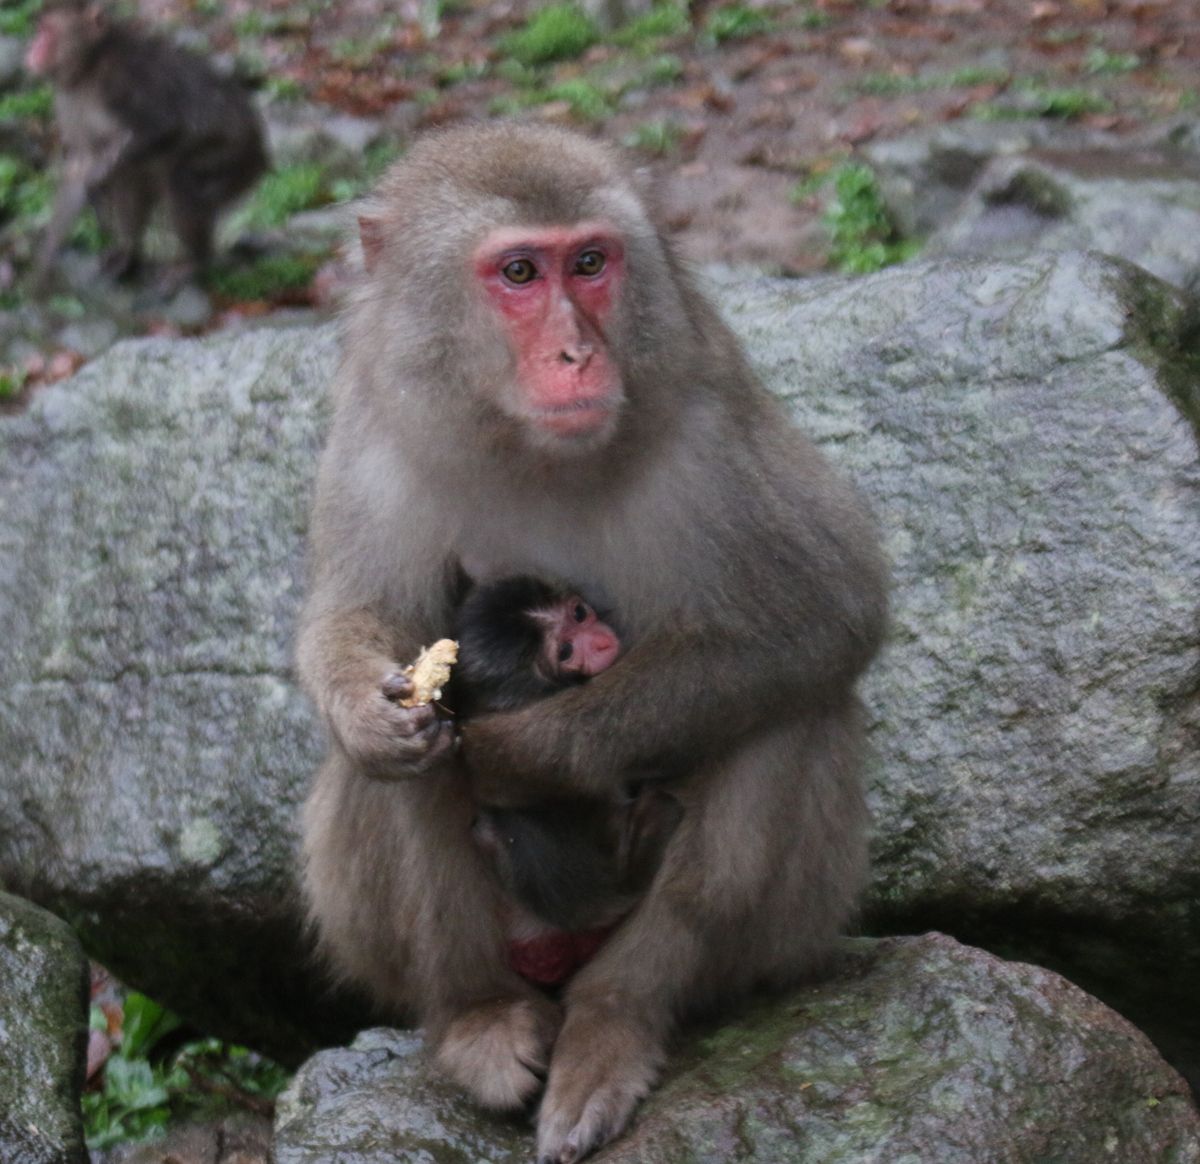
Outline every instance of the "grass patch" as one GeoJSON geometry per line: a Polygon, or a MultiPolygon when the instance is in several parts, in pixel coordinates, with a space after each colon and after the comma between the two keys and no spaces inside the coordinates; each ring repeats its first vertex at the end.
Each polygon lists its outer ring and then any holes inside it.
{"type": "MultiPolygon", "coordinates": [[[[166,1060],[155,1062],[152,1055],[155,1045],[179,1026],[181,1021],[145,996],[132,991],[125,999],[123,1041],[105,1065],[102,1089],[82,1095],[86,1142],[90,1150],[102,1150],[120,1143],[145,1140],[160,1134],[169,1120],[218,1113],[232,1106],[225,1097],[231,1090],[266,1100],[273,1100],[289,1079],[286,1070],[244,1049],[211,1038],[190,1042],[166,1060]]],[[[91,1024],[98,1029],[106,1028],[105,1014],[97,1007],[92,1008],[91,1024]]]]}
{"type": "Polygon", "coordinates": [[[1010,82],[1010,74],[1006,69],[980,66],[971,66],[949,72],[912,75],[902,75],[881,73],[868,75],[854,85],[855,90],[864,94],[880,96],[899,96],[937,90],[974,87],[982,85],[1002,85],[1010,82]]]}
{"type": "Polygon", "coordinates": [[[247,208],[247,223],[253,227],[270,227],[282,225],[294,214],[332,202],[324,169],[316,162],[300,162],[275,170],[264,177],[257,188],[247,208]]]}
{"type": "Polygon", "coordinates": [[[659,40],[684,34],[690,30],[691,24],[686,8],[673,3],[657,4],[648,11],[614,32],[610,38],[612,42],[623,47],[637,48],[659,40]]]}
{"type": "Polygon", "coordinates": [[[858,274],[872,272],[911,257],[919,247],[915,241],[901,239],[882,199],[874,173],[869,167],[861,164],[846,164],[833,173],[834,198],[824,215],[824,221],[831,234],[830,261],[840,272],[858,274]]]}
{"type": "Polygon", "coordinates": [[[608,95],[593,82],[580,78],[565,81],[546,90],[545,97],[547,101],[565,101],[570,107],[572,116],[583,121],[599,121],[613,113],[613,104],[608,95]]]}
{"type": "Polygon", "coordinates": [[[0,401],[11,400],[21,393],[28,376],[25,371],[17,368],[0,366],[0,401]]]}
{"type": "Polygon", "coordinates": [[[249,266],[243,266],[233,269],[218,269],[211,272],[205,280],[207,288],[222,299],[233,302],[273,301],[283,298],[308,286],[324,259],[320,254],[279,254],[264,256],[249,266]]]}
{"type": "Polygon", "coordinates": [[[1090,49],[1084,58],[1084,71],[1090,75],[1120,75],[1134,71],[1142,66],[1140,58],[1135,53],[1113,53],[1099,46],[1090,49]]]}
{"type": "Polygon", "coordinates": [[[17,91],[0,96],[0,121],[10,121],[32,119],[48,119],[53,109],[53,88],[49,85],[43,85],[33,88],[17,91]]]}
{"type": "Polygon", "coordinates": [[[768,32],[772,27],[772,21],[760,11],[740,4],[734,4],[715,9],[710,12],[704,23],[705,38],[710,44],[718,45],[730,40],[742,39],[768,32]]]}
{"type": "Polygon", "coordinates": [[[1039,117],[1051,117],[1063,119],[1073,119],[1089,114],[1110,113],[1113,109],[1112,101],[1089,90],[1074,88],[1048,88],[1034,82],[1021,83],[1017,93],[1017,99],[1013,104],[981,103],[971,108],[971,116],[984,120],[1006,120],[1039,117]]]}
{"type": "Polygon", "coordinates": [[[0,10],[0,35],[16,37],[24,37],[32,35],[41,6],[42,0],[6,0],[0,10]]]}
{"type": "Polygon", "coordinates": [[[683,130],[678,124],[665,120],[660,120],[642,123],[623,139],[623,145],[657,157],[664,157],[674,153],[678,149],[683,137],[683,130]]]}
{"type": "Polygon", "coordinates": [[[30,220],[31,224],[41,220],[48,211],[53,195],[53,182],[46,173],[34,170],[19,159],[10,155],[0,154],[0,222],[12,220],[30,220]]]}
{"type": "Polygon", "coordinates": [[[529,67],[577,58],[600,39],[599,31],[594,21],[575,4],[567,3],[547,6],[534,13],[524,26],[502,38],[499,47],[504,54],[522,65],[529,67]]]}

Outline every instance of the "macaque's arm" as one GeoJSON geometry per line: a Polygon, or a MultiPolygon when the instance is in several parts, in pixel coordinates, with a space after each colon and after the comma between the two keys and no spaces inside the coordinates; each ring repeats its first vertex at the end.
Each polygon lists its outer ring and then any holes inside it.
{"type": "Polygon", "coordinates": [[[43,290],[50,271],[76,220],[85,207],[92,192],[101,187],[122,161],[133,135],[126,133],[114,137],[111,142],[93,152],[82,152],[68,155],[65,160],[50,219],[43,238],[34,270],[32,285],[35,292],[43,290]]]}

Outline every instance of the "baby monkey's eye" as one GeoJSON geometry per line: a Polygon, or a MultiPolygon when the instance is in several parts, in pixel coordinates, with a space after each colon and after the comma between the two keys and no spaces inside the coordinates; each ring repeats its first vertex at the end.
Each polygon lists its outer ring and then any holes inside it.
{"type": "Polygon", "coordinates": [[[575,273],[588,277],[593,277],[599,274],[604,268],[606,264],[605,255],[600,250],[591,249],[580,254],[575,263],[575,273]]]}
{"type": "Polygon", "coordinates": [[[565,642],[558,648],[558,661],[564,663],[570,660],[573,654],[573,644],[570,642],[565,642]]]}
{"type": "Polygon", "coordinates": [[[581,623],[585,621],[587,616],[587,608],[582,604],[576,604],[573,611],[573,616],[575,621],[581,623]]]}

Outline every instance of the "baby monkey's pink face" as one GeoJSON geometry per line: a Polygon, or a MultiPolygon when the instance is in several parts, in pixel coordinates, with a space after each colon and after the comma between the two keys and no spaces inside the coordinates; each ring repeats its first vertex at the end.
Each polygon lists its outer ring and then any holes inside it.
{"type": "Polygon", "coordinates": [[[570,595],[548,608],[537,612],[536,616],[545,629],[541,665],[549,676],[594,676],[609,667],[617,658],[620,648],[619,638],[611,627],[600,619],[593,608],[577,595],[570,595]]]}

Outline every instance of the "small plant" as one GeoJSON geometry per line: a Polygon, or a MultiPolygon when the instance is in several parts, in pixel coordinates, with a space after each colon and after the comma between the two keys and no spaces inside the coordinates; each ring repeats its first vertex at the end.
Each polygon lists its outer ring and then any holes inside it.
{"type": "Polygon", "coordinates": [[[706,37],[712,44],[720,44],[728,40],[747,38],[769,31],[771,27],[771,21],[761,12],[740,4],[734,4],[712,10],[707,18],[704,27],[706,37]]]}
{"type": "Polygon", "coordinates": [[[613,106],[605,92],[592,82],[581,78],[574,78],[554,86],[546,92],[547,100],[568,102],[572,115],[581,121],[599,121],[613,113],[613,106]]]}
{"type": "Polygon", "coordinates": [[[24,37],[32,34],[41,5],[43,0],[6,0],[0,11],[0,35],[15,37],[24,37]]]}
{"type": "Polygon", "coordinates": [[[683,130],[678,124],[664,120],[641,123],[623,140],[626,146],[654,156],[660,157],[670,155],[678,149],[683,137],[683,130]]]}
{"type": "Polygon", "coordinates": [[[0,121],[9,121],[48,118],[53,108],[53,90],[48,84],[7,94],[0,98],[0,121]]]}
{"type": "Polygon", "coordinates": [[[521,64],[529,67],[578,57],[599,40],[599,31],[594,21],[574,3],[549,5],[537,11],[522,28],[504,37],[500,43],[501,51],[521,64]]]}
{"type": "Polygon", "coordinates": [[[1112,53],[1100,46],[1096,46],[1089,50],[1084,59],[1084,70],[1090,75],[1118,75],[1134,71],[1141,66],[1141,59],[1134,53],[1112,53]]]}
{"type": "Polygon", "coordinates": [[[206,284],[219,298],[232,302],[250,302],[279,300],[308,286],[323,260],[322,255],[306,254],[276,254],[262,257],[248,267],[213,270],[206,279],[206,284]]]}
{"type": "Polygon", "coordinates": [[[980,103],[971,110],[971,116],[985,120],[1002,120],[1032,117],[1052,117],[1071,119],[1090,114],[1112,112],[1112,103],[1102,96],[1088,90],[1063,88],[1046,88],[1034,82],[1023,82],[1018,89],[1018,101],[1013,104],[980,103]]]}
{"type": "Polygon", "coordinates": [[[53,181],[44,172],[34,171],[19,159],[10,155],[0,154],[0,222],[7,220],[28,220],[31,224],[43,219],[52,199],[53,181]]]}
{"type": "Polygon", "coordinates": [[[868,273],[909,258],[917,249],[916,242],[900,239],[880,194],[873,170],[863,164],[848,164],[838,168],[833,177],[835,197],[825,213],[824,220],[831,233],[830,262],[843,273],[868,273]]]}
{"type": "Polygon", "coordinates": [[[22,369],[4,366],[0,366],[0,401],[11,400],[20,394],[28,377],[27,373],[22,369]]]}
{"type": "Polygon", "coordinates": [[[672,54],[663,54],[649,59],[641,73],[639,84],[652,87],[672,84],[677,81],[683,76],[684,70],[683,64],[679,57],[672,54]]]}
{"type": "Polygon", "coordinates": [[[650,10],[616,31],[611,38],[614,43],[626,47],[636,47],[662,39],[681,35],[690,29],[690,20],[685,7],[674,3],[663,3],[654,5],[650,10]]]}
{"type": "Polygon", "coordinates": [[[870,74],[859,80],[854,86],[859,92],[880,96],[897,96],[943,89],[968,88],[983,85],[1003,85],[1009,81],[1010,75],[1006,69],[971,66],[946,73],[936,73],[913,75],[882,73],[870,74]]]}
{"type": "MultiPolygon", "coordinates": [[[[281,1067],[240,1047],[229,1046],[211,1038],[188,1043],[169,1060],[154,1063],[152,1053],[163,1037],[179,1027],[179,1020],[147,997],[131,991],[124,1001],[124,1025],[121,1044],[105,1065],[101,1090],[85,1092],[82,1098],[87,1145],[95,1152],[123,1142],[143,1140],[158,1135],[169,1120],[228,1108],[231,1093],[270,1103],[286,1083],[288,1075],[281,1067]]],[[[108,1022],[99,1007],[92,1008],[91,1026],[103,1030],[108,1022]]]]}
{"type": "Polygon", "coordinates": [[[324,171],[316,162],[299,162],[269,173],[259,184],[249,205],[247,216],[248,224],[254,227],[269,227],[283,225],[292,214],[326,204],[330,199],[324,171]]]}

